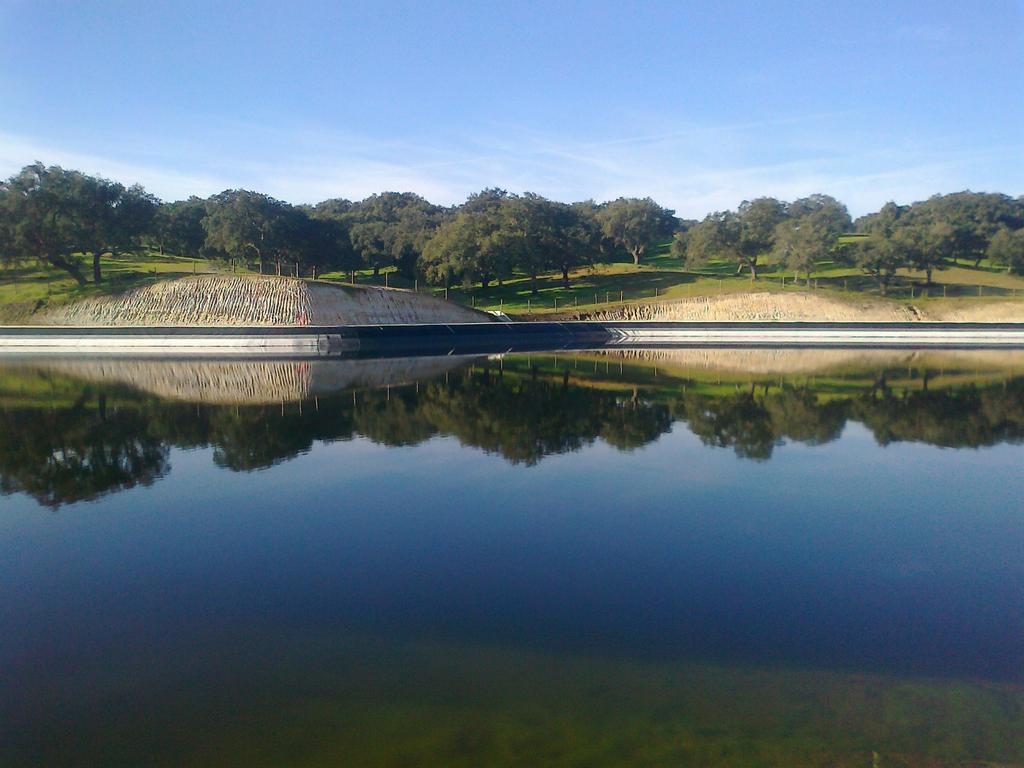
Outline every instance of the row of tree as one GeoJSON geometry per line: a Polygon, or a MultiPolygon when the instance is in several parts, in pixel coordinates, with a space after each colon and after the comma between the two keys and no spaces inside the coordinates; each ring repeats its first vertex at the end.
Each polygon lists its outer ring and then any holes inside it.
{"type": "Polygon", "coordinates": [[[831,261],[856,266],[876,280],[883,295],[901,268],[923,271],[930,285],[935,270],[944,269],[962,259],[977,266],[984,257],[1013,271],[1024,272],[1024,198],[1011,198],[1006,195],[964,192],[935,196],[926,201],[903,207],[889,202],[881,210],[853,222],[845,206],[830,196],[815,195],[788,203],[765,197],[742,203],[736,211],[716,212],[676,236],[672,249],[694,269],[715,258],[736,263],[738,273],[746,268],[755,280],[759,264],[768,257],[792,271],[796,280],[802,275],[810,282],[810,273],[823,262],[831,261]]]}
{"type": "Polygon", "coordinates": [[[334,198],[312,206],[294,206],[261,193],[231,189],[209,197],[162,203],[138,185],[131,186],[36,162],[0,185],[0,259],[5,265],[36,261],[65,271],[84,285],[90,266],[94,282],[102,281],[101,257],[146,247],[186,257],[243,262],[311,272],[396,268],[409,279],[422,278],[434,284],[491,284],[519,274],[531,277],[534,291],[538,275],[558,271],[567,286],[573,268],[626,257],[639,265],[649,247],[674,237],[673,252],[696,270],[712,260],[730,262],[756,280],[759,267],[769,259],[806,278],[824,261],[854,264],[877,280],[883,293],[901,268],[924,270],[930,283],[933,272],[961,259],[976,264],[983,258],[1024,273],[1024,198],[966,192],[940,196],[908,206],[889,205],[853,223],[845,205],[826,195],[814,195],[788,203],[767,196],[744,202],[734,211],[711,212],[702,222],[681,220],[650,198],[622,198],[609,202],[559,203],[531,193],[520,195],[489,188],[448,209],[412,193],[384,192],[357,202],[334,198]]]}
{"type": "Polygon", "coordinates": [[[669,238],[678,226],[673,213],[650,200],[623,199],[600,205],[592,203],[562,204],[531,194],[517,195],[498,189],[487,189],[454,208],[439,207],[412,193],[380,193],[358,202],[335,198],[312,206],[294,206],[261,193],[233,189],[208,197],[162,204],[138,185],[130,187],[75,171],[36,164],[28,166],[0,186],[0,258],[6,264],[36,261],[65,271],[85,285],[88,262],[95,282],[102,281],[101,256],[147,247],[186,257],[278,265],[299,265],[305,270],[342,270],[396,268],[410,279],[421,277],[438,284],[500,281],[516,273],[536,275],[559,268],[567,283],[570,270],[621,247],[638,263],[651,241],[669,238]]]}

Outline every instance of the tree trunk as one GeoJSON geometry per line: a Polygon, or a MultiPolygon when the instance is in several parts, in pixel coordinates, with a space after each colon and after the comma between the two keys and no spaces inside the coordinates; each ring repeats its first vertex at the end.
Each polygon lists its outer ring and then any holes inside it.
{"type": "Polygon", "coordinates": [[[633,249],[632,254],[633,258],[633,262],[635,266],[639,266],[641,253],[640,249],[633,249]]]}
{"type": "Polygon", "coordinates": [[[974,268],[978,268],[980,264],[980,262],[983,258],[983,256],[978,256],[975,260],[974,264],[974,268]]]}
{"type": "Polygon", "coordinates": [[[482,277],[481,280],[481,287],[485,292],[488,288],[490,282],[490,278],[482,277]]]}
{"type": "Polygon", "coordinates": [[[880,292],[883,297],[887,295],[887,289],[888,281],[880,277],[878,281],[879,283],[880,292]]]}
{"type": "Polygon", "coordinates": [[[531,292],[534,296],[538,295],[537,280],[537,274],[531,274],[531,292]]]}
{"type": "Polygon", "coordinates": [[[378,265],[374,265],[373,270],[373,276],[375,277],[379,277],[380,271],[380,266],[378,265]]]}
{"type": "Polygon", "coordinates": [[[563,284],[565,288],[569,288],[570,284],[569,277],[569,270],[567,266],[562,266],[562,276],[563,284]]]}
{"type": "Polygon", "coordinates": [[[94,252],[92,261],[93,281],[96,285],[102,283],[101,263],[100,265],[101,252],[94,252]]]}
{"type": "Polygon", "coordinates": [[[933,280],[933,268],[927,268],[926,271],[926,284],[931,287],[933,280]]]}
{"type": "Polygon", "coordinates": [[[750,262],[748,266],[749,266],[751,275],[751,281],[757,280],[757,266],[754,262],[750,262]]]}
{"type": "Polygon", "coordinates": [[[53,266],[65,271],[73,277],[79,286],[85,286],[87,281],[79,268],[78,264],[59,256],[46,256],[45,261],[53,266]]]}

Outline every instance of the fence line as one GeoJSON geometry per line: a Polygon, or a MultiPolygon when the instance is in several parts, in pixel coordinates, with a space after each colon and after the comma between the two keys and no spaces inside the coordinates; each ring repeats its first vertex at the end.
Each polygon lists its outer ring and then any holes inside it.
{"type": "MultiPolygon", "coordinates": [[[[516,305],[527,314],[577,310],[620,305],[629,302],[666,300],[670,289],[654,288],[635,290],[603,291],[593,292],[593,288],[544,290],[536,296],[514,297],[507,303],[504,297],[480,297],[477,289],[467,290],[461,287],[438,288],[430,287],[421,292],[483,310],[516,311],[516,305]]],[[[916,300],[943,298],[1024,299],[1024,289],[996,286],[952,284],[934,284],[930,286],[900,283],[888,286],[885,298],[916,300]]],[[[762,278],[752,284],[745,282],[749,290],[811,293],[821,291],[880,297],[877,284],[861,290],[850,285],[866,285],[865,278],[812,278],[810,286],[802,281],[795,285],[792,279],[762,278]]],[[[724,281],[720,281],[715,292],[681,294],[675,297],[681,299],[740,292],[736,290],[725,291],[724,281]]],[[[732,283],[730,288],[736,289],[738,284],[732,283]]]]}

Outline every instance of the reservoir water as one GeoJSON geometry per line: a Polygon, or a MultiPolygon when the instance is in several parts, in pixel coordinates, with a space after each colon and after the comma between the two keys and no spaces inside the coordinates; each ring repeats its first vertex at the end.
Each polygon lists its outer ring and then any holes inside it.
{"type": "Polygon", "coordinates": [[[664,349],[460,357],[252,361],[180,361],[28,358],[0,363],[0,766],[606,766],[619,765],[939,766],[1024,765],[1024,352],[664,349]]]}

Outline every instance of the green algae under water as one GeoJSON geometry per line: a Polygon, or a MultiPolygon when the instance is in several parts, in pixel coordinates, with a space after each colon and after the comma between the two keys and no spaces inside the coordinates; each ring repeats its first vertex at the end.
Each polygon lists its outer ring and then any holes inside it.
{"type": "Polygon", "coordinates": [[[845,359],[809,354],[757,355],[578,354],[445,361],[230,364],[94,364],[29,361],[0,369],[0,577],[5,597],[0,623],[0,766],[327,766],[695,765],[928,766],[1024,764],[1024,514],[1023,509],[1024,382],[1012,356],[878,353],[845,359]]]}

